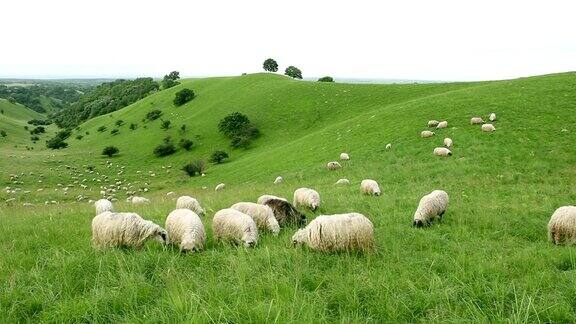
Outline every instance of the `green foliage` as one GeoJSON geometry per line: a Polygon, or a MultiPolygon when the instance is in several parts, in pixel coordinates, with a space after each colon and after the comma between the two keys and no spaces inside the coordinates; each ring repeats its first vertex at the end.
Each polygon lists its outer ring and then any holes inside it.
{"type": "Polygon", "coordinates": [[[190,141],[192,140],[182,138],[179,143],[179,146],[185,150],[188,151],[190,151],[193,145],[193,141],[190,141]]]}
{"type": "Polygon", "coordinates": [[[79,134],[75,137],[77,140],[82,140],[83,139],[83,135],[79,134]]]}
{"type": "Polygon", "coordinates": [[[180,78],[179,73],[178,71],[173,71],[167,75],[165,75],[162,81],[162,86],[165,90],[166,89],[170,88],[179,84],[180,83],[175,80],[178,80],[180,78]]]}
{"type": "Polygon", "coordinates": [[[116,135],[120,132],[119,131],[118,129],[112,129],[110,133],[112,134],[110,135],[116,135]]]}
{"type": "Polygon", "coordinates": [[[146,118],[147,120],[152,121],[157,119],[162,115],[162,111],[156,109],[147,113],[146,118]]]}
{"type": "Polygon", "coordinates": [[[98,133],[99,132],[103,132],[107,129],[106,126],[101,126],[97,128],[98,133]]]}
{"type": "Polygon", "coordinates": [[[32,119],[27,122],[28,124],[36,126],[42,125],[47,126],[45,125],[50,125],[51,123],[50,121],[46,120],[32,119]]]}
{"type": "Polygon", "coordinates": [[[161,125],[161,129],[166,130],[170,128],[171,122],[172,121],[166,120],[162,120],[161,125]]]}
{"type": "Polygon", "coordinates": [[[186,164],[182,169],[189,177],[193,177],[193,176],[202,174],[205,170],[205,162],[202,160],[195,160],[190,163],[186,164]]]}
{"type": "Polygon", "coordinates": [[[4,130],[0,130],[0,136],[5,137],[7,137],[7,132],[4,130]]]}
{"type": "Polygon", "coordinates": [[[226,136],[231,139],[231,145],[236,148],[240,147],[247,148],[253,139],[257,138],[260,134],[259,130],[250,121],[247,116],[239,112],[235,112],[227,116],[219,122],[218,127],[219,131],[226,136]]]}
{"type": "Polygon", "coordinates": [[[334,82],[334,79],[332,77],[328,76],[325,76],[320,78],[319,77],[318,82],[334,82]]]}
{"type": "Polygon", "coordinates": [[[186,133],[187,129],[187,127],[184,123],[183,125],[181,125],[180,129],[180,133],[182,134],[186,133]]]}
{"type": "Polygon", "coordinates": [[[30,131],[31,136],[32,135],[36,135],[41,134],[46,132],[46,129],[42,126],[38,126],[36,127],[30,131]]]}
{"type": "Polygon", "coordinates": [[[29,130],[29,128],[26,124],[24,127],[25,130],[29,130]]]}
{"type": "Polygon", "coordinates": [[[34,135],[30,137],[31,141],[34,142],[38,141],[40,138],[36,135],[34,135]]]}
{"type": "Polygon", "coordinates": [[[195,98],[195,94],[193,90],[186,88],[184,88],[176,93],[173,102],[175,106],[180,106],[194,99],[195,98]]]}
{"type": "Polygon", "coordinates": [[[108,146],[103,149],[102,154],[103,155],[110,157],[111,157],[119,153],[119,149],[115,146],[108,146]]]}
{"type": "Polygon", "coordinates": [[[122,120],[117,120],[115,123],[115,125],[119,127],[123,125],[124,123],[124,121],[122,120]]]}
{"type": "Polygon", "coordinates": [[[209,162],[216,164],[220,164],[224,162],[224,160],[229,158],[229,156],[225,151],[217,150],[212,153],[210,157],[209,162]]]}
{"type": "Polygon", "coordinates": [[[278,64],[274,59],[270,58],[269,58],[265,60],[263,64],[263,68],[265,71],[272,72],[277,72],[278,70],[278,64]]]}
{"type": "Polygon", "coordinates": [[[130,130],[134,130],[136,129],[138,125],[135,123],[131,123],[129,127],[130,130]]]}
{"type": "Polygon", "coordinates": [[[52,149],[60,149],[65,148],[69,145],[65,141],[71,134],[71,130],[65,130],[58,132],[55,136],[46,142],[46,147],[52,149]]]}
{"type": "Polygon", "coordinates": [[[54,112],[68,107],[73,103],[77,102],[81,97],[82,92],[87,91],[89,87],[77,84],[56,84],[49,82],[35,81],[35,84],[29,85],[5,86],[0,84],[0,98],[8,99],[11,103],[19,103],[39,113],[54,112]]]}
{"type": "Polygon", "coordinates": [[[284,74],[290,77],[298,79],[302,79],[302,74],[301,70],[296,67],[292,66],[290,66],[285,69],[285,73],[284,74]]]}
{"type": "Polygon", "coordinates": [[[165,139],[164,137],[163,143],[154,148],[153,153],[158,157],[164,157],[172,154],[176,152],[176,148],[171,139],[168,135],[165,139]]]}

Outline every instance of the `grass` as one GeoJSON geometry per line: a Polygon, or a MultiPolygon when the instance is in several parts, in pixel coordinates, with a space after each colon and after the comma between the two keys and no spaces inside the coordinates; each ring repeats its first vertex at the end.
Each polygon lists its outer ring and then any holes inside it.
{"type": "Polygon", "coordinates": [[[576,322],[576,254],[572,247],[554,247],[546,238],[546,223],[555,208],[575,201],[576,153],[574,119],[576,92],[576,73],[567,73],[506,81],[471,83],[408,85],[352,85],[295,81],[269,74],[190,80],[175,88],[159,92],[120,111],[87,121],[77,133],[90,132],[81,140],[69,139],[70,148],[60,151],[26,150],[0,143],[0,152],[17,156],[0,160],[1,184],[33,192],[13,194],[0,191],[0,202],[15,196],[14,205],[0,205],[0,316],[4,321],[193,322],[410,322],[423,321],[480,322],[576,322]],[[363,255],[353,253],[323,254],[290,246],[293,229],[282,230],[278,238],[263,234],[259,246],[252,250],[212,242],[211,217],[215,211],[239,201],[253,201],[264,192],[290,198],[294,189],[305,185],[319,190],[323,200],[320,210],[307,216],[355,211],[365,214],[374,222],[377,251],[363,255]],[[93,251],[90,244],[90,224],[94,209],[86,201],[76,202],[77,195],[98,199],[101,185],[109,185],[117,179],[132,186],[154,202],[148,207],[135,207],[123,202],[125,195],[118,193],[117,210],[133,210],[161,225],[175,202],[164,195],[169,191],[196,196],[207,210],[204,222],[208,232],[207,251],[182,256],[178,251],[151,243],[142,250],[93,251]],[[247,150],[230,150],[227,140],[217,132],[217,121],[235,110],[247,114],[264,134],[247,150]],[[420,197],[434,189],[445,189],[452,200],[443,222],[426,229],[411,229],[412,216],[420,197]],[[232,152],[228,163],[209,167],[206,177],[188,178],[179,168],[192,159],[205,159],[217,148],[232,152]],[[181,123],[185,123],[195,148],[164,158],[154,158],[152,150],[168,133],[178,142],[181,123]],[[496,133],[482,133],[479,126],[469,126],[470,116],[497,113],[496,133]],[[365,178],[377,179],[384,194],[379,198],[359,195],[359,182],[365,178]],[[448,120],[450,126],[428,139],[418,137],[429,119],[448,120]],[[161,109],[174,126],[166,131],[160,129],[160,120],[145,123],[141,120],[150,109],[161,109]],[[178,109],[171,104],[175,92],[184,87],[192,88],[198,97],[178,109]],[[446,135],[454,140],[453,157],[442,159],[431,155],[446,135]],[[326,171],[325,162],[336,160],[342,151],[352,156],[339,171],[326,171]],[[111,129],[118,118],[125,122],[117,136],[95,131],[101,125],[111,129]],[[98,155],[107,144],[120,147],[120,156],[108,159],[98,155]],[[351,187],[334,187],[334,182],[341,177],[351,179],[351,187]],[[12,184],[7,177],[11,173],[19,173],[22,184],[12,184]],[[227,183],[227,189],[217,193],[212,189],[219,182],[227,183]],[[280,174],[286,181],[278,186],[271,183],[280,174]],[[58,205],[44,205],[44,200],[58,200],[58,205]],[[127,129],[131,122],[140,124],[135,131],[127,129]],[[33,202],[36,207],[22,207],[23,202],[33,202]],[[84,177],[89,188],[78,187],[84,177]],[[88,165],[94,166],[94,174],[85,170],[88,165]],[[392,142],[392,150],[383,148],[392,142]]]}

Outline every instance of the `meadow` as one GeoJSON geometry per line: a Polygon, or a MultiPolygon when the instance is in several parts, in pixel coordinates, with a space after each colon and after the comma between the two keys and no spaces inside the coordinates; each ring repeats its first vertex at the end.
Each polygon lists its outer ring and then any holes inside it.
{"type": "MultiPolygon", "coordinates": [[[[23,126],[39,114],[0,99],[0,129],[6,128],[8,136],[0,139],[0,186],[20,189],[16,193],[0,190],[0,319],[4,322],[371,322],[576,322],[576,251],[570,246],[555,246],[547,239],[546,224],[556,208],[576,201],[576,130],[575,126],[576,72],[490,82],[384,85],[305,82],[271,74],[185,80],[178,86],[153,94],[121,110],[89,120],[74,130],[67,149],[53,151],[43,147],[43,141],[33,144],[23,126]],[[375,227],[376,250],[367,254],[349,253],[325,254],[291,246],[291,237],[296,229],[282,229],[278,237],[263,233],[257,247],[250,249],[213,242],[210,217],[219,209],[269,193],[289,198],[297,187],[312,187],[322,195],[322,206],[315,212],[305,211],[309,221],[318,215],[357,211],[369,217],[375,227]],[[176,202],[165,193],[196,196],[208,212],[203,218],[209,236],[205,252],[182,255],[177,249],[149,242],[142,250],[127,249],[93,250],[90,225],[95,210],[87,200],[100,198],[100,187],[118,181],[129,184],[153,202],[147,206],[133,206],[125,201],[126,195],[118,192],[117,210],[132,211],[161,225],[176,202]],[[218,121],[236,110],[247,115],[263,134],[247,149],[230,149],[228,140],[218,132],[218,121]],[[443,221],[423,230],[410,227],[419,199],[434,189],[447,190],[451,200],[443,221]],[[188,177],[180,168],[190,160],[207,159],[212,151],[220,149],[230,152],[230,161],[207,168],[205,177],[188,177]],[[194,149],[157,159],[151,151],[167,136],[194,140],[194,149]],[[479,125],[469,125],[471,116],[487,117],[492,111],[498,115],[495,133],[482,133],[479,125]],[[430,119],[448,120],[449,126],[427,140],[418,136],[430,119]],[[358,184],[367,177],[378,181],[383,192],[380,197],[361,196],[358,184]],[[179,108],[172,105],[175,92],[186,87],[193,89],[198,97],[179,108]],[[454,139],[453,156],[446,158],[435,157],[431,150],[442,145],[444,136],[454,139]],[[160,120],[143,122],[145,114],[156,108],[173,124],[169,130],[160,129],[160,120]],[[339,171],[326,171],[325,163],[337,160],[341,151],[351,155],[339,171]],[[121,153],[112,159],[99,154],[105,145],[116,145],[121,153]],[[340,178],[349,178],[353,184],[339,188],[333,184],[340,178]],[[226,183],[226,190],[214,192],[215,184],[226,183]],[[271,183],[279,175],[286,180],[280,185],[271,183]],[[188,127],[185,133],[178,131],[182,123],[188,127]],[[132,123],[139,125],[133,131],[127,127],[132,123]],[[9,175],[18,175],[16,185],[9,175]]],[[[51,125],[43,140],[56,131],[51,125]]]]}

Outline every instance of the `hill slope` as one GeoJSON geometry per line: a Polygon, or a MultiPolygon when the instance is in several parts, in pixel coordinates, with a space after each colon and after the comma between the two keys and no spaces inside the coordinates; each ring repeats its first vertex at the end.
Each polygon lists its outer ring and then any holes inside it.
{"type": "Polygon", "coordinates": [[[33,145],[30,141],[30,135],[28,131],[24,129],[24,126],[35,127],[27,124],[27,121],[34,119],[43,119],[47,118],[43,115],[25,107],[19,104],[14,104],[4,99],[0,99],[0,130],[5,130],[8,136],[4,138],[0,137],[0,148],[4,148],[10,145],[18,145],[22,144],[27,145],[33,145]]]}

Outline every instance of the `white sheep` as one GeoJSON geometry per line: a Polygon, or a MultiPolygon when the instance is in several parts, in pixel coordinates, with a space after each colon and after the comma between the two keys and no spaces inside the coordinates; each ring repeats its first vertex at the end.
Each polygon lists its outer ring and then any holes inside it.
{"type": "Polygon", "coordinates": [[[279,176],[274,180],[274,184],[279,184],[283,182],[283,177],[279,176]]]}
{"type": "Polygon", "coordinates": [[[496,121],[497,118],[495,113],[491,113],[489,116],[489,119],[491,122],[496,121]]]}
{"type": "Polygon", "coordinates": [[[428,194],[422,197],[420,201],[417,209],[414,215],[413,227],[420,227],[429,225],[437,218],[441,219],[445,212],[447,208],[449,201],[449,196],[445,191],[441,190],[435,190],[428,194]]]}
{"type": "Polygon", "coordinates": [[[342,167],[340,163],[338,162],[332,161],[334,162],[328,162],[327,165],[327,169],[330,170],[336,170],[341,168],[342,167]]]}
{"type": "Polygon", "coordinates": [[[96,212],[96,215],[108,211],[113,212],[114,210],[112,202],[106,199],[101,199],[97,201],[94,204],[96,212]]]}
{"type": "Polygon", "coordinates": [[[436,128],[438,129],[447,128],[448,126],[448,122],[446,121],[443,121],[439,122],[436,128]]]}
{"type": "Polygon", "coordinates": [[[548,224],[548,235],[550,240],[555,244],[576,244],[576,206],[562,206],[557,209],[552,215],[548,224]]]}
{"type": "Polygon", "coordinates": [[[431,137],[435,135],[435,133],[431,131],[426,130],[421,132],[421,136],[422,138],[426,138],[431,137]]]}
{"type": "Polygon", "coordinates": [[[231,206],[231,208],[239,211],[252,217],[256,224],[259,230],[268,230],[276,236],[280,232],[280,227],[278,222],[274,215],[273,210],[268,206],[261,204],[254,203],[250,202],[240,202],[231,206]]]}
{"type": "Polygon", "coordinates": [[[206,238],[204,226],[200,218],[196,213],[189,209],[176,209],[167,216],[165,226],[170,243],[173,244],[178,245],[181,251],[186,252],[200,251],[204,249],[206,238]]]}
{"type": "Polygon", "coordinates": [[[479,117],[472,117],[470,120],[470,124],[474,125],[477,124],[483,124],[484,122],[483,118],[479,117]]]}
{"type": "Polygon", "coordinates": [[[219,191],[224,189],[225,188],[225,184],[223,183],[218,184],[215,188],[215,191],[219,191]]]}
{"type": "Polygon", "coordinates": [[[133,196],[131,200],[132,204],[139,205],[143,204],[147,204],[150,203],[150,200],[146,198],[137,196],[133,196]]]}
{"type": "Polygon", "coordinates": [[[445,138],[443,142],[444,146],[446,146],[448,148],[452,147],[453,143],[452,139],[450,138],[445,138]]]}
{"type": "Polygon", "coordinates": [[[384,147],[387,149],[391,149],[392,148],[392,144],[390,143],[389,143],[384,147]]]}
{"type": "Polygon", "coordinates": [[[435,120],[429,120],[427,126],[430,127],[436,127],[439,123],[439,121],[435,120]]]}
{"type": "Polygon", "coordinates": [[[205,211],[204,210],[201,206],[197,199],[194,198],[189,196],[182,196],[177,199],[176,204],[176,209],[188,209],[198,214],[199,215],[205,215],[205,211]]]}
{"type": "Polygon", "coordinates": [[[95,216],[92,221],[92,241],[95,248],[116,247],[126,246],[140,248],[146,240],[153,238],[165,244],[167,243],[167,232],[158,225],[150,221],[142,219],[137,213],[122,213],[104,212],[95,216]]]}
{"type": "Polygon", "coordinates": [[[448,148],[442,147],[438,147],[433,150],[434,155],[435,155],[443,157],[451,156],[452,154],[452,153],[448,148]]]}
{"type": "Polygon", "coordinates": [[[483,124],[481,128],[483,130],[481,131],[488,132],[492,132],[496,130],[494,126],[491,124],[483,124]]]}
{"type": "Polygon", "coordinates": [[[312,210],[316,210],[320,205],[321,199],[320,201],[320,196],[318,192],[312,189],[308,188],[300,188],[294,191],[293,202],[296,207],[300,206],[304,206],[309,208],[312,210]]]}
{"type": "Polygon", "coordinates": [[[346,213],[348,214],[324,215],[319,216],[312,221],[304,228],[299,230],[293,235],[292,240],[294,245],[307,244],[311,249],[324,252],[347,251],[366,251],[371,250],[374,246],[373,223],[363,215],[358,213],[346,213]]]}
{"type": "Polygon", "coordinates": [[[348,153],[341,153],[340,156],[340,160],[349,160],[350,158],[348,153]]]}
{"type": "Polygon", "coordinates": [[[371,195],[380,196],[381,192],[378,184],[375,180],[369,179],[363,179],[360,185],[361,192],[366,195],[371,195]]]}
{"type": "Polygon", "coordinates": [[[253,219],[248,215],[234,209],[228,208],[220,210],[214,215],[212,228],[214,233],[215,240],[232,241],[238,243],[242,243],[247,247],[251,247],[257,244],[258,238],[258,233],[257,226],[253,219]]]}
{"type": "Polygon", "coordinates": [[[344,178],[340,179],[336,182],[336,185],[349,185],[350,183],[351,182],[347,179],[344,178]]]}
{"type": "Polygon", "coordinates": [[[266,204],[269,200],[276,199],[284,201],[288,201],[286,200],[288,199],[272,195],[264,194],[266,195],[262,195],[257,199],[257,203],[262,205],[266,204]]]}

